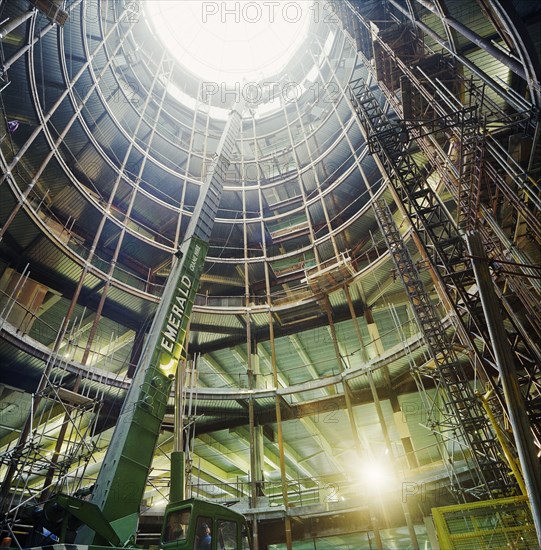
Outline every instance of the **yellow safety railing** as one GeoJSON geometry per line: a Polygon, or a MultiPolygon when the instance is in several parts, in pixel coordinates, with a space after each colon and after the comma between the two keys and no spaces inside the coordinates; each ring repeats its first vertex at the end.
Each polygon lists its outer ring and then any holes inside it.
{"type": "Polygon", "coordinates": [[[531,512],[526,495],[503,498],[437,508],[433,508],[432,512],[441,550],[538,550],[539,546],[531,512]]]}

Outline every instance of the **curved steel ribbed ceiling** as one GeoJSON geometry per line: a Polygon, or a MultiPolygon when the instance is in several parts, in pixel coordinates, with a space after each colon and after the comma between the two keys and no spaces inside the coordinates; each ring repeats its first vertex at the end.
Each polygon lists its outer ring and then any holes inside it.
{"type": "MultiPolygon", "coordinates": [[[[173,254],[180,244],[198,196],[199,186],[217,145],[236,94],[215,90],[174,60],[150,31],[141,4],[111,1],[83,2],[68,2],[69,20],[64,28],[53,28],[39,11],[4,44],[5,59],[17,54],[21,45],[41,36],[20,60],[10,64],[10,79],[25,86],[27,99],[21,101],[12,86],[4,96],[6,112],[23,122],[13,138],[13,149],[3,148],[6,166],[13,168],[6,180],[6,212],[22,206],[9,227],[11,250],[24,250],[35,274],[63,295],[61,299],[41,316],[52,326],[59,326],[72,298],[77,300],[74,316],[84,315],[87,309],[137,331],[159,300],[173,254]]],[[[343,252],[358,260],[354,269],[366,269],[366,251],[374,246],[370,235],[375,226],[367,183],[377,192],[381,178],[366,148],[357,121],[352,117],[347,87],[351,78],[367,71],[356,64],[356,47],[337,19],[322,11],[319,18],[313,17],[305,42],[279,75],[241,89],[241,93],[252,94],[221,201],[192,323],[195,347],[199,341],[221,346],[237,342],[245,326],[239,319],[249,303],[256,307],[251,320],[268,338],[269,306],[276,312],[276,337],[326,320],[305,278],[307,269],[340,259],[343,252]]],[[[5,17],[15,17],[28,9],[24,0],[3,7],[5,17]]]]}
{"type": "MultiPolygon", "coordinates": [[[[122,10],[119,2],[85,4],[84,14],[75,6],[70,17],[82,21],[62,34],[60,56],[48,55],[42,74],[36,74],[34,94],[37,108],[45,115],[52,105],[43,99],[43,90],[73,82],[69,104],[65,100],[51,117],[52,125],[65,135],[55,157],[71,180],[67,186],[62,174],[57,182],[66,201],[56,199],[54,206],[60,216],[77,218],[73,230],[91,236],[99,219],[104,221],[102,238],[113,256],[117,252],[117,268],[132,274],[136,265],[150,266],[157,290],[168,270],[168,259],[180,242],[197,199],[200,182],[213,155],[235,94],[224,90],[201,96],[202,84],[171,58],[158,39],[150,33],[146,21],[122,10]]],[[[247,111],[213,232],[203,292],[216,295],[244,294],[244,284],[235,264],[249,260],[249,286],[259,286],[264,293],[265,270],[270,266],[271,288],[273,275],[293,265],[328,260],[349,247],[348,242],[358,240],[353,221],[368,199],[355,165],[363,146],[360,130],[353,119],[344,89],[353,73],[355,52],[337,23],[323,20],[313,23],[307,43],[281,74],[263,84],[252,110],[247,111]]],[[[42,46],[52,53],[55,39],[52,35],[42,46]]],[[[371,160],[366,159],[367,172],[375,171],[371,160]]]]}

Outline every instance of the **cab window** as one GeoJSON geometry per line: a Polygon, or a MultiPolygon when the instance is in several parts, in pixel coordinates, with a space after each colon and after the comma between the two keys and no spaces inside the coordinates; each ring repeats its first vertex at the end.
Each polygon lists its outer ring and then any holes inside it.
{"type": "Polygon", "coordinates": [[[217,520],[217,533],[218,541],[217,550],[239,550],[237,542],[237,523],[233,521],[223,520],[217,520]]]}
{"type": "Polygon", "coordinates": [[[251,547],[248,533],[246,524],[243,524],[241,528],[242,544],[242,550],[251,550],[251,547]]]}
{"type": "Polygon", "coordinates": [[[213,522],[211,517],[198,516],[196,526],[194,545],[194,550],[211,550],[212,545],[213,522]]]}
{"type": "Polygon", "coordinates": [[[168,514],[166,521],[166,529],[164,535],[164,542],[183,540],[186,538],[191,514],[191,510],[176,510],[168,514]]]}

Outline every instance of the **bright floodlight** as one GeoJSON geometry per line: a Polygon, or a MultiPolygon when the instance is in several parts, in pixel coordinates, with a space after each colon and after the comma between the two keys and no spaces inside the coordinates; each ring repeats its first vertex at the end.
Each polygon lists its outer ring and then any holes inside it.
{"type": "Polygon", "coordinates": [[[280,72],[295,53],[306,36],[310,20],[315,16],[313,1],[272,1],[260,0],[254,1],[146,0],[144,4],[158,35],[174,57],[184,66],[204,81],[224,83],[261,81],[280,72]]]}
{"type": "Polygon", "coordinates": [[[365,489],[371,492],[381,493],[387,491],[392,485],[392,475],[388,470],[388,466],[386,463],[376,462],[371,460],[361,464],[358,472],[358,476],[365,489]]]}

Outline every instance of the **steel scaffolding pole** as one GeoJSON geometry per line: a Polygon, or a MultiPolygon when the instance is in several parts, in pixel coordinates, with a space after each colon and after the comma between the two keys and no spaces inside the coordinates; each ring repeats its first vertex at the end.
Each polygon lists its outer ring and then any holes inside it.
{"type": "Polygon", "coordinates": [[[495,352],[502,385],[512,427],[516,446],[521,465],[539,543],[541,544],[541,471],[531,436],[531,427],[525,410],[523,397],[520,390],[514,359],[506,338],[505,329],[498,302],[488,267],[488,263],[479,234],[471,233],[466,236],[468,248],[472,257],[473,268],[478,285],[482,303],[495,352]]]}

